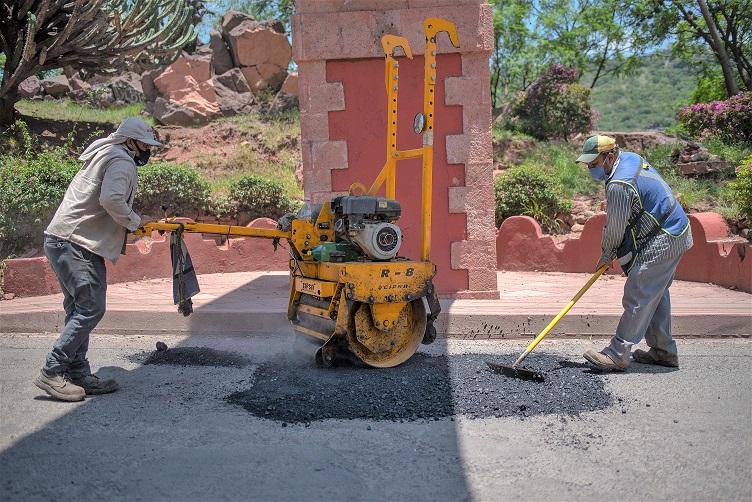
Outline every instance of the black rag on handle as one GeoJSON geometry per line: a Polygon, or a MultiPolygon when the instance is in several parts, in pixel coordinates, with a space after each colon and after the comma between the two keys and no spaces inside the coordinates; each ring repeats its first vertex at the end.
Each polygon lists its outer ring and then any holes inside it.
{"type": "Polygon", "coordinates": [[[178,230],[171,234],[170,241],[171,255],[173,275],[173,294],[174,304],[178,305],[178,311],[185,316],[189,316],[193,311],[193,307],[191,298],[201,291],[200,290],[195,271],[190,256],[183,240],[184,225],[181,223],[178,230]]]}

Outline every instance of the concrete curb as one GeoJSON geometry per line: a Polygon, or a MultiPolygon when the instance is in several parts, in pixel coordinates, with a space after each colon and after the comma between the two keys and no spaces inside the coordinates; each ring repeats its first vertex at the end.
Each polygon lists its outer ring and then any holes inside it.
{"type": "MultiPolygon", "coordinates": [[[[108,312],[94,332],[104,334],[139,335],[157,336],[162,335],[228,335],[249,336],[290,334],[291,330],[285,311],[251,312],[237,312],[201,310],[186,318],[174,313],[165,313],[160,319],[140,311],[117,310],[108,312]]],[[[536,336],[554,316],[550,313],[530,314],[493,314],[455,313],[450,312],[440,314],[436,324],[438,335],[442,337],[470,339],[526,339],[536,336]]],[[[752,338],[751,317],[740,314],[710,315],[706,314],[680,314],[673,316],[673,335],[678,338],[686,337],[719,338],[723,337],[752,338]]],[[[620,317],[617,313],[600,314],[573,314],[563,318],[549,336],[575,338],[610,337],[614,333],[620,317]]],[[[58,333],[64,323],[64,313],[52,311],[0,314],[0,334],[39,332],[46,333],[58,333]]]]}

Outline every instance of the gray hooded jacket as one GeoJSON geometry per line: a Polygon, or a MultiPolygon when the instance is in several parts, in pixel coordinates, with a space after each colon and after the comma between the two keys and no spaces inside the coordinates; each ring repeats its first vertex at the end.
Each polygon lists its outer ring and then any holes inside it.
{"type": "Polygon", "coordinates": [[[68,240],[114,263],[124,249],[126,230],[133,231],[141,225],[141,218],[132,210],[137,184],[137,168],[131,153],[123,144],[127,138],[115,134],[94,142],[79,158],[86,162],[71,182],[60,205],[46,230],[45,234],[68,240]]]}

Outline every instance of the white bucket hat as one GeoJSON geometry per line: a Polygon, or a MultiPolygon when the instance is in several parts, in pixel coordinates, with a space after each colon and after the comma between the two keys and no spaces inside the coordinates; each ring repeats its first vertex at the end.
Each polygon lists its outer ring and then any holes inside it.
{"type": "Polygon", "coordinates": [[[129,139],[134,139],[142,142],[147,145],[159,147],[165,147],[164,144],[158,141],[156,133],[152,127],[142,120],[136,117],[127,117],[121,123],[115,132],[104,138],[95,141],[87,147],[85,151],[79,156],[79,160],[86,161],[93,157],[102,149],[107,146],[124,143],[129,139]]]}

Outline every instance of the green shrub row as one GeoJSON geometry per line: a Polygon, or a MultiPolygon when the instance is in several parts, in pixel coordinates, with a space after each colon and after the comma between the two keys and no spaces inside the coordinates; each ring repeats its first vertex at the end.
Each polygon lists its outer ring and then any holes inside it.
{"type": "Polygon", "coordinates": [[[68,158],[59,150],[43,152],[24,161],[21,156],[4,155],[0,156],[0,258],[18,254],[31,247],[40,247],[43,240],[43,232],[61,201],[69,183],[79,169],[79,163],[68,158]]]}
{"type": "MultiPolygon", "coordinates": [[[[41,246],[44,231],[61,201],[70,182],[82,164],[70,156],[65,148],[34,150],[23,144],[17,144],[14,152],[0,155],[0,259],[19,254],[30,248],[41,246]]],[[[236,217],[242,213],[252,219],[263,216],[277,218],[296,209],[297,202],[288,197],[281,183],[258,175],[242,176],[231,182],[224,194],[213,194],[208,183],[197,170],[185,165],[156,162],[139,169],[138,190],[134,207],[136,211],[157,217],[163,215],[162,206],[167,206],[169,214],[196,217],[199,213],[236,217]]]]}
{"type": "Polygon", "coordinates": [[[169,215],[194,216],[198,213],[209,214],[221,217],[226,216],[237,217],[242,214],[251,219],[266,217],[276,219],[284,214],[295,210],[296,202],[288,196],[282,183],[259,175],[243,175],[230,182],[225,193],[213,193],[207,180],[195,169],[187,165],[162,162],[155,162],[139,169],[138,190],[134,205],[139,211],[154,216],[162,216],[162,207],[166,207],[169,215]]]}
{"type": "Polygon", "coordinates": [[[732,204],[736,206],[741,216],[752,222],[752,155],[741,163],[736,169],[736,179],[727,185],[727,190],[725,194],[732,204]]]}

